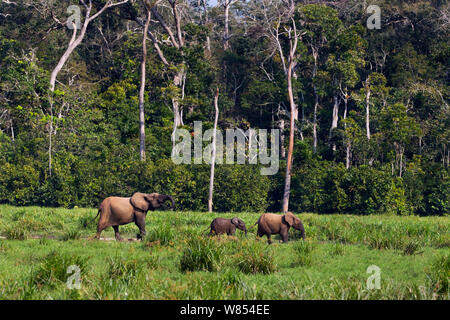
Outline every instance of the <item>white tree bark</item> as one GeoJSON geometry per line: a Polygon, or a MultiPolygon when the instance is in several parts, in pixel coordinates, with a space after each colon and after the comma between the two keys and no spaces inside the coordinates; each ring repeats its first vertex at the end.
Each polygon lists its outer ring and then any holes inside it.
{"type": "Polygon", "coordinates": [[[296,53],[298,42],[300,36],[297,32],[295,21],[293,18],[291,18],[292,28],[289,33],[289,59],[287,76],[288,88],[288,94],[290,106],[291,113],[290,120],[290,128],[289,141],[288,154],[286,168],[285,185],[283,197],[283,204],[282,208],[285,213],[288,211],[289,207],[290,190],[291,180],[291,172],[293,160],[294,136],[295,128],[295,124],[296,114],[298,118],[298,112],[297,107],[295,103],[293,92],[292,81],[292,77],[297,58],[296,53]]]}
{"type": "MultiPolygon", "coordinates": [[[[333,97],[333,104],[332,121],[330,129],[329,138],[330,140],[332,137],[333,130],[334,130],[338,127],[339,113],[339,106],[340,102],[336,93],[333,97]]],[[[336,144],[334,143],[332,143],[332,150],[335,151],[336,151],[336,144]]]]}
{"type": "Polygon", "coordinates": [[[219,87],[218,89],[217,87],[214,101],[215,111],[215,118],[213,130],[212,149],[211,165],[210,176],[209,194],[208,203],[208,212],[212,213],[213,207],[213,199],[214,177],[215,168],[216,152],[216,141],[217,137],[216,136],[218,120],[219,112],[218,104],[219,92],[219,87]]]}
{"type": "Polygon", "coordinates": [[[151,17],[151,12],[148,10],[146,22],[143,31],[142,50],[141,73],[141,79],[139,95],[139,119],[140,141],[140,161],[146,161],[145,144],[145,114],[144,103],[145,93],[146,71],[147,49],[146,42],[149,25],[151,17]]]}
{"type": "Polygon", "coordinates": [[[365,85],[366,93],[365,101],[366,109],[366,135],[368,140],[370,140],[371,136],[370,129],[370,97],[371,93],[370,86],[370,80],[368,76],[364,84],[365,85]]]}

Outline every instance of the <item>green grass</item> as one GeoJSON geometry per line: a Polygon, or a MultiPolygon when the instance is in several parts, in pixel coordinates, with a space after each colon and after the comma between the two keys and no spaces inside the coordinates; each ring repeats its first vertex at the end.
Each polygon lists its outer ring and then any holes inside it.
{"type": "MultiPolygon", "coordinates": [[[[238,216],[251,227],[260,215],[256,213],[211,214],[196,212],[150,212],[147,216],[147,235],[143,242],[129,241],[122,242],[93,240],[97,223],[85,224],[97,214],[96,209],[63,209],[30,207],[20,208],[1,205],[0,210],[0,286],[0,299],[449,299],[450,255],[450,217],[407,217],[298,214],[304,223],[307,239],[301,240],[297,231],[291,229],[288,244],[280,243],[279,235],[274,237],[274,243],[269,246],[266,239],[255,237],[256,228],[246,235],[207,237],[203,233],[216,216],[230,217],[238,216]],[[369,265],[377,265],[381,270],[381,290],[368,290],[366,284],[369,265]],[[69,289],[66,284],[69,265],[79,265],[81,272],[81,289],[69,289]]],[[[119,228],[124,239],[135,238],[138,230],[134,223],[119,228]]],[[[101,236],[114,238],[114,232],[110,227],[101,236]]]]}

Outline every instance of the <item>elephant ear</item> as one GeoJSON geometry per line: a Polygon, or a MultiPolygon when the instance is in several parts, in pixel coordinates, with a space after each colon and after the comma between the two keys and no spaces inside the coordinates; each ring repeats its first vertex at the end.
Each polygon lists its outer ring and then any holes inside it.
{"type": "Polygon", "coordinates": [[[287,212],[283,217],[285,221],[285,222],[289,224],[289,226],[292,226],[294,223],[295,217],[292,212],[287,212]]]}
{"type": "Polygon", "coordinates": [[[236,216],[235,218],[231,219],[231,223],[236,226],[240,225],[239,224],[239,220],[236,216]]]}
{"type": "Polygon", "coordinates": [[[136,208],[143,211],[148,211],[149,209],[149,204],[146,200],[145,196],[147,195],[142,193],[136,192],[138,193],[133,194],[133,195],[130,200],[131,204],[136,208]]]}

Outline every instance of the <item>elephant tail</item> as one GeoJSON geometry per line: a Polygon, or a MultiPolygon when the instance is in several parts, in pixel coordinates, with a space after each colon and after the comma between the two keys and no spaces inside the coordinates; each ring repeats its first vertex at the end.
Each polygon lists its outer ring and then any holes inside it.
{"type": "Polygon", "coordinates": [[[205,234],[209,229],[210,231],[211,226],[209,226],[204,230],[203,230],[201,234],[204,235],[205,235],[205,234]]]}
{"type": "Polygon", "coordinates": [[[93,219],[88,222],[84,222],[83,226],[85,227],[95,221],[96,219],[102,211],[103,207],[102,204],[101,204],[98,210],[97,214],[93,219]]]}
{"type": "Polygon", "coordinates": [[[258,226],[259,220],[258,218],[258,220],[255,224],[248,228],[248,231],[252,230],[257,224],[258,226]]]}

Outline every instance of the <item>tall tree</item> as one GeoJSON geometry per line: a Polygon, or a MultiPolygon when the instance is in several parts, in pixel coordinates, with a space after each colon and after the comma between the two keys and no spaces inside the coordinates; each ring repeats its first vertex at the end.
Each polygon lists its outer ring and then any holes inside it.
{"type": "Polygon", "coordinates": [[[219,100],[219,89],[217,86],[215,97],[214,99],[215,117],[213,129],[212,150],[211,160],[210,177],[209,189],[208,206],[208,211],[211,213],[213,210],[213,199],[214,181],[215,165],[216,159],[216,155],[217,127],[219,115],[218,98],[219,100]]]}
{"type": "Polygon", "coordinates": [[[144,5],[147,10],[147,18],[143,29],[142,52],[141,71],[141,75],[139,95],[139,120],[140,142],[140,161],[146,161],[145,144],[145,116],[144,103],[145,93],[146,73],[147,51],[147,35],[149,27],[151,16],[151,4],[147,1],[144,0],[144,5]]]}

